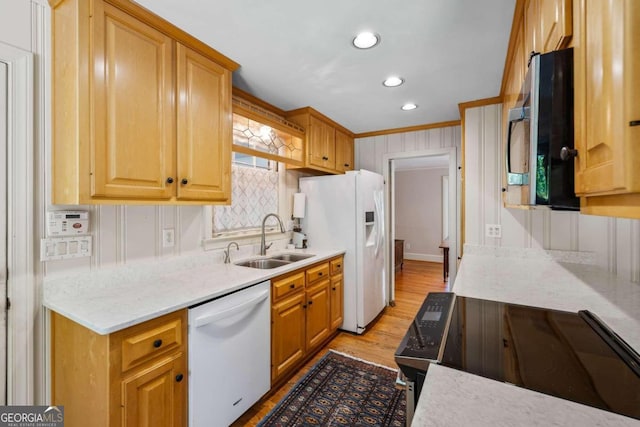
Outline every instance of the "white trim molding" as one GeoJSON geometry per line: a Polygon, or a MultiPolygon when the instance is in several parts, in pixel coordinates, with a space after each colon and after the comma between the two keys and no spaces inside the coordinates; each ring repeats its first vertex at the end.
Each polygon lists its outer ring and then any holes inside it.
{"type": "MultiPolygon", "coordinates": [[[[382,157],[382,167],[385,184],[385,225],[388,231],[385,236],[385,249],[388,257],[387,271],[394,271],[393,264],[393,252],[394,248],[392,243],[395,239],[395,231],[392,225],[395,215],[395,202],[393,194],[395,184],[394,179],[395,165],[393,160],[420,157],[449,155],[448,169],[448,175],[457,179],[449,179],[449,192],[448,196],[449,204],[449,270],[450,284],[455,281],[457,269],[458,240],[461,224],[459,223],[458,208],[460,193],[459,192],[458,154],[456,146],[445,148],[385,153],[382,157]]],[[[387,279],[388,291],[392,302],[395,297],[395,277],[392,273],[387,279]]]]}
{"type": "Polygon", "coordinates": [[[34,59],[31,53],[0,42],[0,60],[8,65],[8,110],[7,179],[7,216],[8,240],[7,245],[8,283],[8,295],[12,305],[8,313],[8,349],[7,404],[18,405],[32,404],[34,400],[34,348],[35,342],[34,327],[34,314],[37,310],[36,303],[34,264],[36,248],[34,248],[34,133],[34,59]]]}
{"type": "Polygon", "coordinates": [[[442,254],[438,255],[427,254],[417,253],[410,253],[404,252],[404,260],[427,261],[425,262],[443,263],[444,258],[442,254]]]}

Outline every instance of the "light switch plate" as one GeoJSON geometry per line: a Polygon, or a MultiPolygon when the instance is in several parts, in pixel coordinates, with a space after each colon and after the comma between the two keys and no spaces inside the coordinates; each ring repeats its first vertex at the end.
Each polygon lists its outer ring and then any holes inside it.
{"type": "Polygon", "coordinates": [[[41,248],[40,261],[46,261],[57,260],[92,256],[92,236],[86,236],[66,237],[52,237],[41,239],[41,248]]]}

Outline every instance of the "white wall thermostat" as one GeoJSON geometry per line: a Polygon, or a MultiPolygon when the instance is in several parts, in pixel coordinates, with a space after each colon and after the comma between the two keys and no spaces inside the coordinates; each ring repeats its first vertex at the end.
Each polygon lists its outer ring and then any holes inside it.
{"type": "Polygon", "coordinates": [[[89,229],[89,212],[85,211],[49,211],[47,219],[47,232],[48,236],[71,236],[87,234],[89,229]]]}

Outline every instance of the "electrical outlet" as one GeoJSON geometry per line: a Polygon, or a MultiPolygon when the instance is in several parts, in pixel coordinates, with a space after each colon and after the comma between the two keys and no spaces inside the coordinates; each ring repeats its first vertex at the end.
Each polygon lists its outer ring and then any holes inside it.
{"type": "Polygon", "coordinates": [[[407,242],[405,245],[407,250],[411,249],[411,244],[407,242]]]}
{"type": "Polygon", "coordinates": [[[497,224],[487,224],[485,225],[486,229],[486,237],[495,238],[501,238],[501,225],[497,224]]]}
{"type": "Polygon", "coordinates": [[[163,229],[162,234],[163,244],[161,245],[165,248],[174,247],[175,243],[174,229],[170,228],[172,229],[163,229]]]}

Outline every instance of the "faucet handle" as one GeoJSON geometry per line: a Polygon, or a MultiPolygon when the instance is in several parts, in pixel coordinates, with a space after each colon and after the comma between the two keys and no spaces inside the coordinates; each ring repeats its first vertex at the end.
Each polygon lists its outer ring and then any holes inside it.
{"type": "Polygon", "coordinates": [[[269,249],[273,244],[273,242],[272,242],[268,244],[265,244],[265,251],[269,249]]]}

